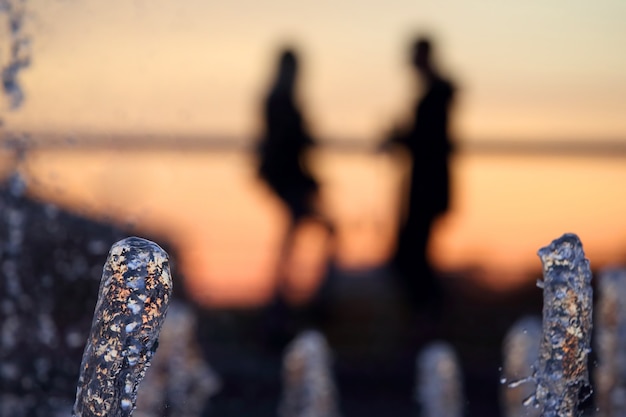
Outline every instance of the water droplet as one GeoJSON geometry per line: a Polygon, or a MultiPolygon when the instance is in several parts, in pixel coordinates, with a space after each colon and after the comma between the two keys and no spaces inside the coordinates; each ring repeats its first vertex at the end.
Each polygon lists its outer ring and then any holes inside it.
{"type": "Polygon", "coordinates": [[[536,398],[534,394],[524,400],[522,404],[525,406],[534,405],[532,406],[537,406],[536,398]]]}
{"type": "Polygon", "coordinates": [[[531,381],[533,380],[532,377],[527,377],[514,381],[510,382],[508,385],[509,388],[515,388],[521,385],[531,381]]]}
{"type": "Polygon", "coordinates": [[[18,197],[22,196],[26,188],[26,182],[20,174],[14,174],[9,181],[9,189],[11,193],[14,197],[18,197]]]}
{"type": "Polygon", "coordinates": [[[132,404],[132,402],[128,399],[122,399],[121,403],[121,407],[124,409],[128,409],[131,408],[132,404]]]}
{"type": "Polygon", "coordinates": [[[133,301],[132,299],[128,301],[127,306],[129,309],[133,314],[138,314],[141,310],[141,305],[134,300],[133,301]]]}

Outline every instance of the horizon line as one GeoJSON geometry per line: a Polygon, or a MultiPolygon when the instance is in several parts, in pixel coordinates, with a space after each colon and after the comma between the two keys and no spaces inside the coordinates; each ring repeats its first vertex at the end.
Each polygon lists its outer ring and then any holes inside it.
{"type": "MultiPolygon", "coordinates": [[[[0,147],[8,150],[25,151],[32,149],[61,150],[109,149],[114,150],[228,150],[251,151],[257,142],[253,139],[246,139],[223,135],[214,135],[192,134],[181,135],[170,133],[163,134],[119,133],[74,133],[70,134],[48,133],[26,133],[0,132],[0,147]]],[[[579,157],[626,157],[626,138],[593,140],[589,139],[551,139],[543,141],[535,139],[470,140],[459,141],[455,144],[458,153],[466,154],[542,156],[579,157]]],[[[335,139],[319,140],[318,147],[345,152],[375,152],[381,144],[355,140],[335,139]]]]}

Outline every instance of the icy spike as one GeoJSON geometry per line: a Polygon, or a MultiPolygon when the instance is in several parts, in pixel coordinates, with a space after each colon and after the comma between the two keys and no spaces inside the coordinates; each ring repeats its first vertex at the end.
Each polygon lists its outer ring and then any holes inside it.
{"type": "Polygon", "coordinates": [[[580,390],[589,387],[588,369],[587,365],[592,325],[592,303],[591,272],[579,238],[573,234],[565,234],[537,252],[543,264],[543,310],[542,337],[535,377],[537,385],[535,397],[544,417],[564,417],[577,416],[580,390]]]}
{"type": "Polygon", "coordinates": [[[72,413],[73,417],[130,417],[135,407],[138,386],[156,349],[159,333],[165,317],[171,294],[172,286],[167,253],[155,243],[134,236],[115,243],[112,247],[104,268],[90,334],[83,355],[76,399],[72,413]]]}

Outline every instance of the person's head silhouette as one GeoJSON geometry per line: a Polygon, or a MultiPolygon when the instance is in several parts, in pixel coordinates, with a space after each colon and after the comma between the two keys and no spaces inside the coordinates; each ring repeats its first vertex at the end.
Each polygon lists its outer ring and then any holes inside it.
{"type": "Polygon", "coordinates": [[[424,74],[431,74],[435,72],[432,57],[432,48],[433,50],[432,42],[429,38],[421,37],[414,41],[411,50],[411,62],[416,70],[424,74]]]}
{"type": "Polygon", "coordinates": [[[285,48],[279,55],[277,75],[276,88],[279,90],[286,92],[291,92],[294,90],[298,68],[298,61],[297,56],[294,50],[290,48],[285,48]]]}

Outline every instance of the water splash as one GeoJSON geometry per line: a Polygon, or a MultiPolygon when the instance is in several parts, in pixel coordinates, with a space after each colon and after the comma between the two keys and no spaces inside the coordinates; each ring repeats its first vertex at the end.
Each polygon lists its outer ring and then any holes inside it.
{"type": "Polygon", "coordinates": [[[503,347],[503,359],[504,357],[502,383],[506,384],[501,391],[501,398],[504,415],[508,417],[535,417],[539,415],[539,410],[529,406],[534,405],[535,399],[534,395],[536,382],[534,376],[534,365],[538,357],[542,331],[542,325],[539,317],[524,317],[518,321],[510,328],[505,337],[503,347]]]}
{"type": "Polygon", "coordinates": [[[323,335],[317,331],[309,330],[298,335],[287,348],[284,356],[283,369],[283,382],[284,386],[282,399],[278,413],[280,417],[339,417],[337,402],[337,391],[332,377],[331,366],[331,357],[329,348],[323,335]]]}
{"type": "Polygon", "coordinates": [[[196,417],[201,416],[209,398],[217,393],[221,387],[221,382],[219,377],[201,355],[196,335],[196,317],[191,309],[179,302],[173,302],[170,306],[159,337],[159,347],[147,372],[137,399],[137,407],[134,416],[139,417],[153,417],[163,415],[163,409],[168,408],[167,415],[179,417],[196,417]]]}
{"type": "Polygon", "coordinates": [[[458,359],[454,350],[450,345],[444,342],[434,342],[420,352],[417,361],[417,385],[415,391],[415,396],[422,408],[422,417],[459,417],[463,415],[463,399],[460,368],[458,359]]]}
{"type": "Polygon", "coordinates": [[[144,239],[130,237],[116,243],[111,247],[103,272],[90,335],[84,350],[75,403],[72,412],[73,417],[103,417],[107,416],[130,417],[134,409],[139,385],[144,376],[158,345],[158,338],[168,308],[172,290],[172,284],[167,253],[156,244],[144,239]],[[133,284],[138,281],[146,283],[139,288],[133,284]],[[139,304],[139,309],[132,309],[131,304],[139,304]]]}
{"type": "Polygon", "coordinates": [[[579,238],[573,234],[566,234],[538,252],[543,265],[544,284],[543,295],[543,331],[535,375],[537,385],[535,396],[544,417],[574,417],[579,415],[580,394],[589,387],[588,364],[592,324],[592,290],[591,285],[592,275],[579,238]]]}
{"type": "Polygon", "coordinates": [[[30,66],[31,62],[31,41],[25,30],[26,6],[26,0],[0,0],[0,17],[5,16],[6,18],[8,30],[8,36],[1,36],[0,38],[8,39],[8,45],[2,45],[2,49],[6,48],[7,52],[0,51],[2,54],[0,60],[0,75],[2,82],[2,92],[7,97],[9,104],[9,108],[12,110],[18,109],[23,103],[25,95],[22,87],[19,81],[19,73],[24,69],[30,66]]]}
{"type": "Polygon", "coordinates": [[[94,308],[103,259],[111,243],[102,252],[100,243],[96,244],[97,254],[89,250],[89,241],[114,242],[123,236],[120,231],[73,215],[29,199],[25,191],[24,167],[18,168],[5,181],[5,185],[0,193],[0,259],[0,387],[0,416],[22,417],[29,415],[51,416],[70,415],[73,397],[76,391],[76,370],[90,326],[90,318],[94,308]],[[67,303],[69,293],[72,303],[67,303]]]}
{"type": "Polygon", "coordinates": [[[516,388],[528,383],[533,382],[535,382],[535,379],[531,376],[524,378],[518,380],[512,381],[507,384],[508,388],[516,388]]]}
{"type": "Polygon", "coordinates": [[[625,415],[626,411],[626,304],[625,300],[626,294],[626,269],[606,269],[601,272],[599,283],[599,305],[597,311],[597,336],[595,340],[595,346],[598,352],[598,363],[594,373],[597,392],[596,401],[598,408],[597,417],[608,417],[625,415]]]}

